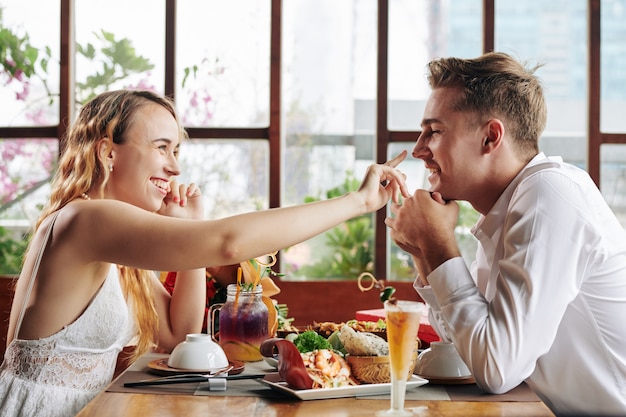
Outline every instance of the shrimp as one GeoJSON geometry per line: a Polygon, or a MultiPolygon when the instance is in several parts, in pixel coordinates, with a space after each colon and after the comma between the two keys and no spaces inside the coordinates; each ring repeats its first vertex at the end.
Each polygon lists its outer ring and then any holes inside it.
{"type": "Polygon", "coordinates": [[[342,368],[340,360],[343,358],[339,358],[337,354],[329,350],[324,349],[322,350],[318,350],[315,355],[315,365],[322,373],[324,375],[332,378],[337,376],[342,368]]]}
{"type": "Polygon", "coordinates": [[[315,387],[320,388],[326,388],[337,387],[354,384],[351,375],[350,368],[346,361],[337,353],[327,349],[321,349],[301,354],[303,359],[304,364],[310,377],[315,383],[315,387]]]}

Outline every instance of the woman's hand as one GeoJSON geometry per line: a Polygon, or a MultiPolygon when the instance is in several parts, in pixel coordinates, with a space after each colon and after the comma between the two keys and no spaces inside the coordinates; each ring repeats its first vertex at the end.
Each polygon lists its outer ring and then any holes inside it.
{"type": "Polygon", "coordinates": [[[407,198],[410,196],[405,183],[405,175],[396,168],[407,156],[406,150],[384,164],[374,164],[369,166],[364,179],[358,191],[359,194],[363,196],[366,212],[370,212],[375,211],[381,208],[391,199],[397,204],[400,200],[400,196],[407,198]]]}
{"type": "Polygon", "coordinates": [[[170,191],[164,199],[161,207],[157,213],[172,217],[200,220],[204,218],[204,210],[201,191],[195,183],[188,184],[180,184],[176,181],[172,179],[170,186],[170,191]]]}

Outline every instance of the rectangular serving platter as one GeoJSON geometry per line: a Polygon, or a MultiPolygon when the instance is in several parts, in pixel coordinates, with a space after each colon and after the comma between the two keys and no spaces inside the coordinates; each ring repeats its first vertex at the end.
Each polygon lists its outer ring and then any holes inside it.
{"type": "MultiPolygon", "coordinates": [[[[390,393],[391,387],[391,383],[369,384],[354,385],[334,388],[326,388],[299,390],[291,389],[282,379],[277,373],[270,373],[258,381],[274,390],[302,400],[314,400],[351,397],[386,394],[390,393]]],[[[418,387],[429,382],[425,379],[414,375],[407,381],[406,388],[408,389],[418,387]]]]}

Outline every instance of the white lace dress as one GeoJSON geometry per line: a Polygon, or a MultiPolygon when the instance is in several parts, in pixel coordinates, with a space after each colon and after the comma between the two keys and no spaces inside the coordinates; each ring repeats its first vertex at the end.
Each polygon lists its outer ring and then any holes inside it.
{"type": "Polygon", "coordinates": [[[13,339],[6,351],[4,361],[0,368],[0,416],[49,417],[55,416],[64,417],[74,416],[112,380],[118,354],[135,334],[135,327],[121,289],[116,265],[113,265],[104,283],[82,315],[77,320],[51,336],[36,340],[23,340],[13,339]]]}

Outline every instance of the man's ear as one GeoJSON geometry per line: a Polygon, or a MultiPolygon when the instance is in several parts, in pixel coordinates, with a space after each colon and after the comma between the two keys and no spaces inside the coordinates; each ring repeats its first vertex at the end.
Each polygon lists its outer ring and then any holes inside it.
{"type": "Polygon", "coordinates": [[[483,139],[482,145],[483,149],[483,153],[489,153],[501,146],[504,139],[505,129],[504,125],[501,120],[497,119],[490,119],[485,126],[485,135],[483,139]]]}

